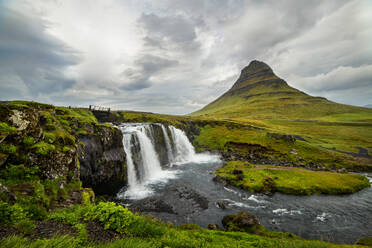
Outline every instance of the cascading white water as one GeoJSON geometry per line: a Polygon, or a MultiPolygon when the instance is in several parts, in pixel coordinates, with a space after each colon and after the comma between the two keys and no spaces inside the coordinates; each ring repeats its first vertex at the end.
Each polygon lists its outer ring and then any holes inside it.
{"type": "Polygon", "coordinates": [[[192,161],[195,156],[195,150],[194,148],[183,131],[172,126],[169,126],[170,129],[172,137],[176,155],[175,158],[175,163],[184,163],[190,161],[192,161]]]}
{"type": "MultiPolygon", "coordinates": [[[[159,159],[154,148],[154,146],[152,142],[149,137],[144,133],[145,129],[149,130],[148,129],[148,126],[140,127],[141,131],[137,133],[137,137],[138,137],[141,149],[140,148],[142,161],[143,162],[142,167],[143,165],[144,175],[143,174],[142,177],[144,181],[154,179],[160,174],[162,170],[160,164],[159,159]]],[[[150,137],[153,138],[152,134],[150,137]]]]}
{"type": "Polygon", "coordinates": [[[165,126],[162,124],[149,124],[135,123],[133,124],[125,124],[120,127],[123,133],[123,141],[124,149],[127,159],[128,187],[125,192],[119,192],[118,198],[125,198],[138,199],[146,197],[152,193],[151,185],[156,183],[165,181],[176,176],[177,170],[162,169],[159,156],[156,151],[158,147],[154,145],[163,142],[165,148],[166,154],[162,154],[169,163],[169,168],[174,164],[178,165],[191,162],[200,163],[219,160],[218,156],[214,156],[209,154],[196,154],[194,148],[183,131],[172,126],[165,126]],[[168,134],[167,129],[170,131],[172,143],[168,134]],[[155,134],[155,128],[157,131],[157,137],[155,134]],[[158,136],[162,133],[162,137],[158,136]],[[161,138],[161,140],[154,140],[161,138]]]}
{"type": "Polygon", "coordinates": [[[124,133],[123,137],[123,141],[124,151],[126,155],[127,169],[128,184],[131,185],[135,186],[138,184],[137,179],[136,173],[134,167],[132,156],[130,149],[131,149],[132,135],[131,133],[124,133]]]}

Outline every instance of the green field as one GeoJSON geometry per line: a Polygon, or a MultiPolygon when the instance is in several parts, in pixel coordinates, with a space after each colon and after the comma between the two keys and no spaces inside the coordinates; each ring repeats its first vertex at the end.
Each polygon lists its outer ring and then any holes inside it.
{"type": "Polygon", "coordinates": [[[323,171],[315,171],[298,168],[274,166],[262,165],[253,165],[247,162],[241,161],[230,161],[221,168],[215,174],[225,179],[228,183],[252,192],[265,192],[270,193],[279,192],[287,194],[301,195],[320,194],[340,194],[353,193],[362,189],[370,186],[368,179],[363,176],[355,174],[351,174],[335,173],[323,171]]]}

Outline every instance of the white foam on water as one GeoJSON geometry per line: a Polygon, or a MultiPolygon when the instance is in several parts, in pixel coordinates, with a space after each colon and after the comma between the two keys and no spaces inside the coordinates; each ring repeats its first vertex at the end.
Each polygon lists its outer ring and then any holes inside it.
{"type": "Polygon", "coordinates": [[[252,206],[251,206],[247,204],[240,202],[234,201],[230,199],[222,199],[227,202],[228,202],[228,205],[231,206],[235,206],[239,207],[244,208],[254,209],[258,207],[252,206]]]}
{"type": "Polygon", "coordinates": [[[316,221],[325,222],[327,220],[331,217],[331,214],[324,212],[321,214],[316,216],[315,222],[316,221]]]}
{"type": "Polygon", "coordinates": [[[220,156],[215,154],[207,153],[209,152],[199,153],[195,153],[195,149],[183,131],[174,127],[175,126],[169,126],[170,131],[173,142],[175,155],[174,160],[174,165],[180,165],[190,163],[203,163],[220,162],[220,156]]]}
{"type": "Polygon", "coordinates": [[[282,215],[287,214],[292,215],[299,214],[299,215],[303,213],[299,210],[294,210],[280,209],[281,208],[273,210],[271,211],[275,214],[282,215]]]}
{"type": "Polygon", "coordinates": [[[246,199],[249,200],[253,201],[257,203],[266,203],[266,201],[265,200],[261,200],[257,197],[259,196],[253,195],[252,195],[246,199]]]}

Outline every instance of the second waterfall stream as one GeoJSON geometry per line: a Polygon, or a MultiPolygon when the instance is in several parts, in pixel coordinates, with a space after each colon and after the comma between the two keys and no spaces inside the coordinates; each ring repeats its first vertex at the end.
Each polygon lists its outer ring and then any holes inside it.
{"type": "Polygon", "coordinates": [[[119,126],[123,133],[123,140],[124,150],[126,155],[127,165],[128,187],[118,194],[118,198],[122,198],[139,199],[147,197],[153,193],[152,186],[158,183],[164,183],[168,180],[177,177],[177,170],[172,166],[178,166],[189,163],[203,163],[220,160],[218,156],[207,153],[196,153],[193,146],[183,131],[170,125],[169,126],[157,123],[127,123],[119,126]]]}

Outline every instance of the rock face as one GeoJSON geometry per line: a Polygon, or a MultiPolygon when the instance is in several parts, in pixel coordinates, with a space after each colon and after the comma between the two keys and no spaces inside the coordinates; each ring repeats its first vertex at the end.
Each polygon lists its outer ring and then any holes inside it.
{"type": "Polygon", "coordinates": [[[115,128],[103,126],[94,126],[94,130],[93,134],[85,135],[79,135],[78,153],[80,164],[80,178],[84,187],[91,187],[96,194],[102,194],[113,195],[117,193],[120,189],[126,185],[126,164],[125,155],[122,142],[123,136],[120,130],[115,128]]]}
{"type": "MultiPolygon", "coordinates": [[[[154,144],[155,149],[159,157],[160,164],[163,166],[168,164],[171,161],[169,161],[166,147],[166,143],[162,128],[160,125],[155,124],[151,124],[150,126],[152,130],[152,141],[154,144]]],[[[169,128],[165,128],[166,130],[167,133],[169,128]]],[[[168,133],[168,137],[170,137],[170,134],[168,133]]],[[[172,139],[169,140],[172,142],[172,139]]]]}
{"type": "MultiPolygon", "coordinates": [[[[2,147],[15,147],[16,152],[2,151],[3,155],[1,161],[1,165],[22,164],[26,167],[35,167],[39,168],[40,178],[51,180],[63,177],[70,180],[79,178],[79,171],[77,165],[76,147],[70,144],[70,139],[63,139],[54,141],[58,144],[47,144],[47,136],[51,131],[47,124],[46,116],[44,111],[40,111],[44,106],[40,106],[39,108],[33,107],[20,106],[16,109],[3,105],[1,109],[1,121],[5,120],[11,126],[15,127],[16,131],[12,133],[8,133],[2,140],[2,147]],[[69,146],[68,151],[61,152],[57,146],[69,146]],[[32,144],[26,144],[26,139],[32,140],[32,144]]],[[[57,139],[55,136],[49,139],[57,139]]]]}
{"type": "Polygon", "coordinates": [[[260,61],[254,60],[252,61],[251,61],[249,65],[242,69],[240,76],[233,86],[231,90],[234,90],[239,88],[244,87],[243,82],[245,82],[254,78],[265,77],[276,77],[272,69],[265,63],[260,61]]]}
{"type": "Polygon", "coordinates": [[[1,102],[0,107],[0,170],[4,170],[3,175],[9,173],[14,176],[13,170],[17,170],[16,177],[33,177],[42,180],[58,180],[61,186],[73,183],[80,179],[84,187],[92,187],[97,194],[106,194],[115,195],[126,183],[126,162],[123,148],[121,131],[106,124],[99,124],[90,111],[82,109],[72,109],[31,102],[1,102]]]}

